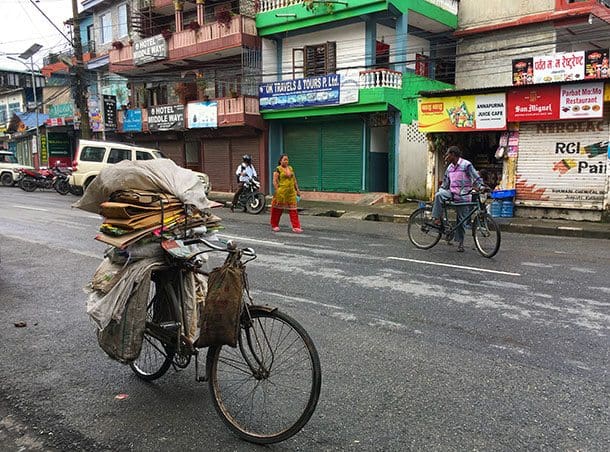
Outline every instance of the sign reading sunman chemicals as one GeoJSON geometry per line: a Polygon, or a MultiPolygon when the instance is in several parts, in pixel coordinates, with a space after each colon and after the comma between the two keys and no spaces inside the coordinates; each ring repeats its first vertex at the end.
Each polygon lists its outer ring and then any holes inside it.
{"type": "Polygon", "coordinates": [[[341,77],[337,74],[331,74],[329,75],[319,76],[300,79],[278,81],[274,82],[261,84],[259,87],[259,101],[261,110],[282,109],[317,106],[330,105],[338,105],[340,98],[340,91],[341,77]]]}

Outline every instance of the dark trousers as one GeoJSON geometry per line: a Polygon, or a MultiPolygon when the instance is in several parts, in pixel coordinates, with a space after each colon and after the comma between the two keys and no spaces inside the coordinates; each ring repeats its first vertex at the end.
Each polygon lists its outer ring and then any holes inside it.
{"type": "Polygon", "coordinates": [[[244,183],[242,182],[241,181],[238,185],[238,189],[234,195],[232,202],[232,206],[234,209],[237,204],[239,197],[244,190],[244,183]]]}

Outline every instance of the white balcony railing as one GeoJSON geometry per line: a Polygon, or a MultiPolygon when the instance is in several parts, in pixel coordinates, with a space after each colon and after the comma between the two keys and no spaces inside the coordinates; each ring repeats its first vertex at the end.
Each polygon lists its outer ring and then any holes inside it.
{"type": "Polygon", "coordinates": [[[432,4],[453,14],[456,15],[458,14],[458,10],[459,2],[458,0],[427,0],[427,2],[432,4]]]}
{"type": "Polygon", "coordinates": [[[360,71],[359,84],[360,89],[383,88],[402,89],[402,73],[388,69],[373,69],[375,70],[360,71]]]}
{"type": "Polygon", "coordinates": [[[292,5],[303,3],[303,0],[260,0],[260,6],[258,12],[264,12],[273,10],[281,8],[292,5]]]}

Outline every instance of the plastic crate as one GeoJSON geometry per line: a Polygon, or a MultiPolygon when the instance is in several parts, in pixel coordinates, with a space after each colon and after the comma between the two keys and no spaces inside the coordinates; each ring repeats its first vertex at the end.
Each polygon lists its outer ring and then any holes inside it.
{"type": "Polygon", "coordinates": [[[495,190],[491,192],[491,198],[494,199],[503,199],[514,198],[516,194],[516,190],[514,189],[509,189],[505,190],[495,190]]]}

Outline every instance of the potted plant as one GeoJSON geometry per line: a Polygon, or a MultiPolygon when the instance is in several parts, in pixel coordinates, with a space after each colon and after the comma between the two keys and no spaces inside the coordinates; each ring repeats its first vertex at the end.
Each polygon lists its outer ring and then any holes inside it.
{"type": "Polygon", "coordinates": [[[124,46],[124,44],[120,41],[117,40],[117,41],[112,42],[112,47],[118,50],[121,50],[124,46]]]}
{"type": "Polygon", "coordinates": [[[230,89],[229,94],[230,97],[233,98],[237,98],[238,96],[238,94],[236,90],[234,89],[230,89]]]}
{"type": "Polygon", "coordinates": [[[169,40],[170,39],[172,35],[172,31],[170,29],[166,28],[165,27],[162,31],[161,29],[161,34],[165,40],[169,40]]]}
{"type": "Polygon", "coordinates": [[[196,32],[197,31],[201,28],[201,25],[195,20],[194,20],[189,23],[188,23],[186,28],[196,32]]]}
{"type": "Polygon", "coordinates": [[[232,19],[232,15],[231,11],[227,10],[222,10],[218,12],[217,12],[215,17],[217,22],[222,26],[229,28],[232,19]]]}

